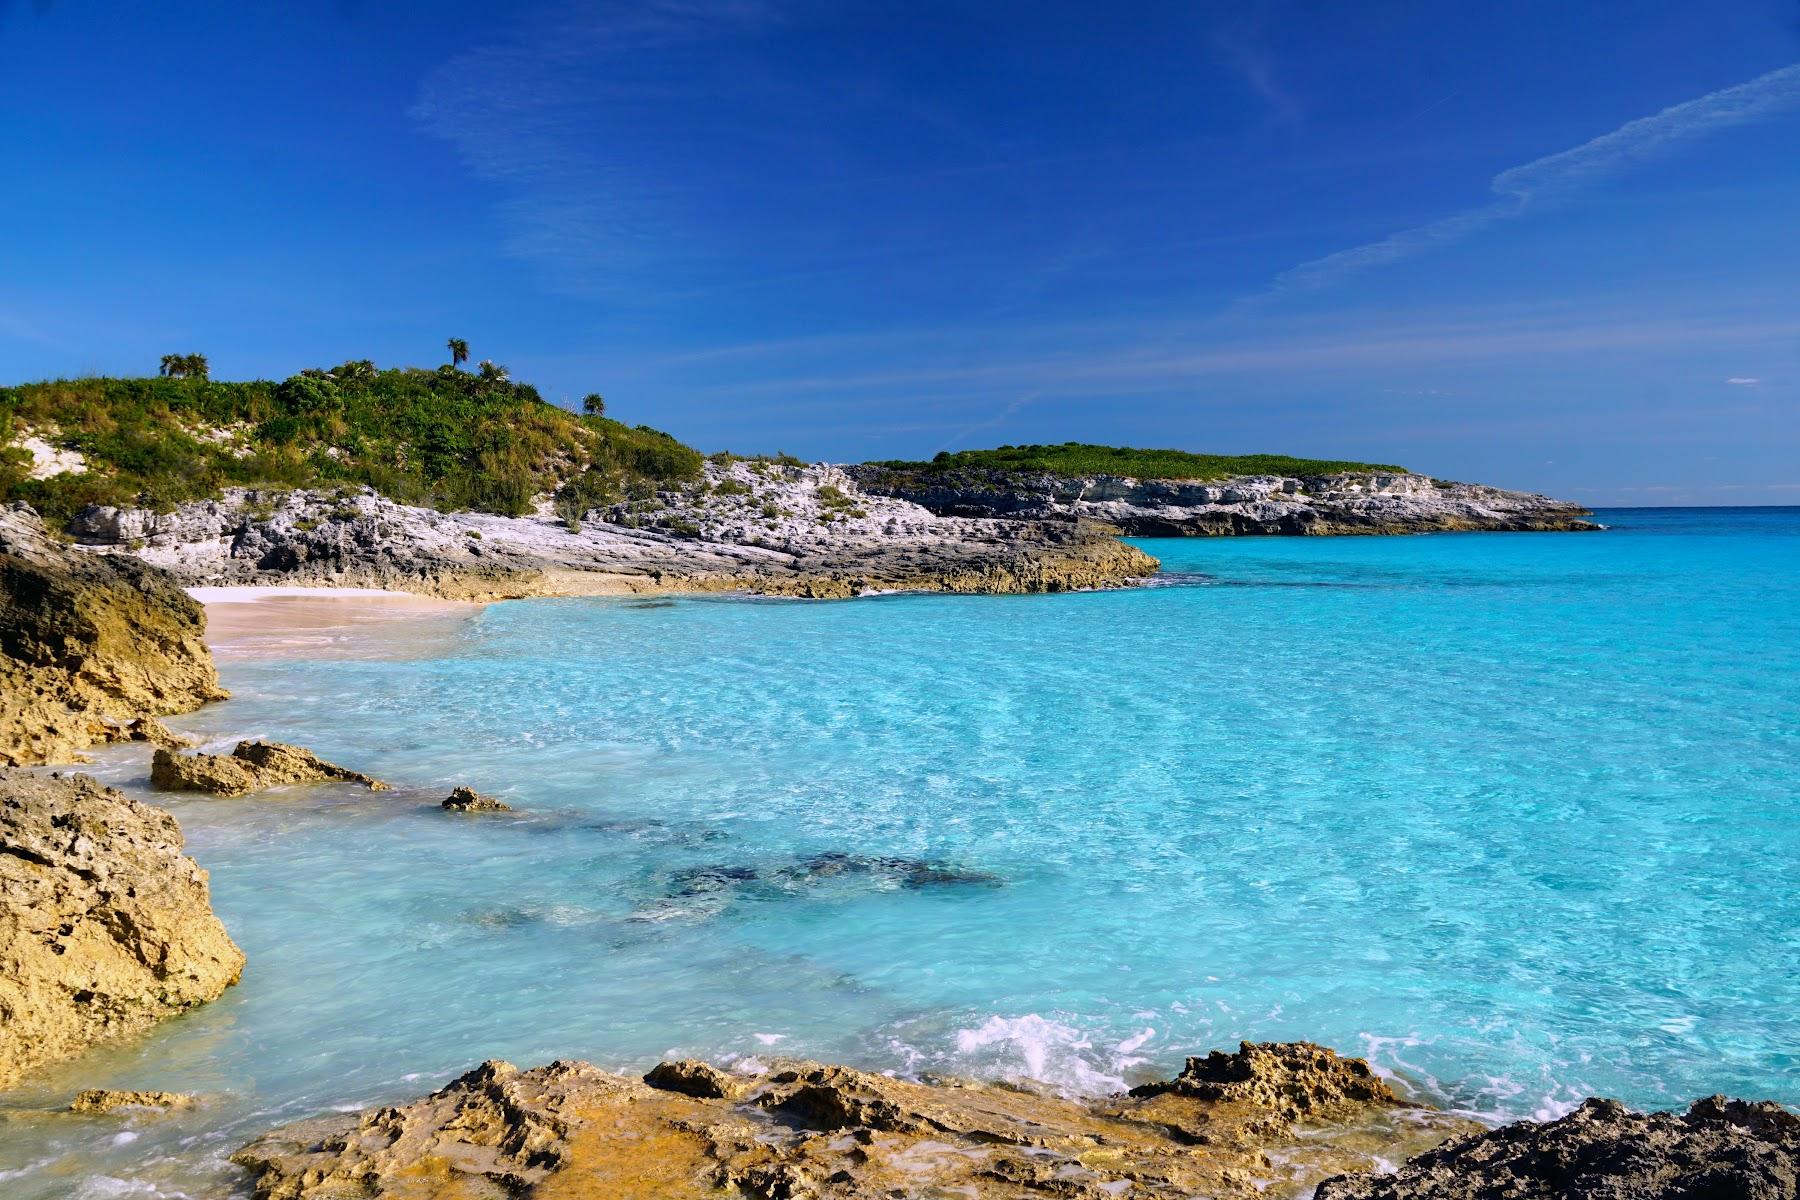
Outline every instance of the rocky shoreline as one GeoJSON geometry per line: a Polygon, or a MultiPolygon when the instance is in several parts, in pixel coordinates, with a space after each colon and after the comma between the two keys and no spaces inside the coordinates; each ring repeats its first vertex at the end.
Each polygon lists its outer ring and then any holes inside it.
{"type": "Polygon", "coordinates": [[[1476,531],[1589,531],[1599,529],[1582,506],[1540,495],[1475,484],[1450,482],[1408,472],[1361,471],[1318,476],[1256,475],[1217,481],[1142,479],[1110,475],[1077,476],[971,468],[936,471],[867,464],[846,469],[867,492],[908,500],[940,515],[977,519],[1011,518],[1044,521],[1092,520],[1109,524],[1132,536],[1341,535],[1476,531]]]}
{"type": "Polygon", "coordinates": [[[204,612],[169,574],[130,557],[75,554],[49,534],[32,509],[17,505],[0,509],[0,766],[72,761],[84,747],[97,743],[159,737],[153,717],[191,711],[226,696],[203,640],[204,612]]]}
{"type": "Polygon", "coordinates": [[[517,518],[470,512],[447,513],[399,504],[370,490],[269,492],[237,490],[163,514],[144,509],[91,508],[78,515],[70,529],[78,544],[96,550],[128,552],[165,569],[188,585],[313,583],[323,586],[377,587],[461,600],[651,592],[742,592],[809,598],[844,598],[870,592],[908,590],[968,593],[1039,593],[1123,586],[1156,573],[1156,561],[1096,524],[941,517],[905,500],[865,493],[837,467],[710,462],[700,482],[602,508],[562,513],[547,499],[533,515],[517,518]]]}
{"type": "Polygon", "coordinates": [[[1074,1100],[1028,1085],[935,1078],[916,1081],[802,1060],[744,1064],[735,1072],[690,1060],[663,1062],[638,1080],[566,1060],[529,1070],[491,1060],[418,1101],[300,1122],[271,1131],[232,1156],[253,1174],[256,1200],[343,1200],[348,1197],[633,1197],[803,1200],[810,1197],[1165,1198],[1368,1200],[1785,1200],[1800,1183],[1800,1118],[1777,1106],[1710,1098],[1683,1114],[1637,1114],[1612,1101],[1590,1101],[1562,1120],[1483,1130],[1470,1120],[1405,1102],[1364,1063],[1308,1043],[1243,1043],[1237,1051],[1190,1058],[1178,1077],[1112,1097],[1074,1100]]]}

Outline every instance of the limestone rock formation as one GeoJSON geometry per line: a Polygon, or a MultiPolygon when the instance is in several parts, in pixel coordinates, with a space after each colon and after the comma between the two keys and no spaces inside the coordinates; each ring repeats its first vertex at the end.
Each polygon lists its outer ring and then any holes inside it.
{"type": "Polygon", "coordinates": [[[702,479],[569,520],[545,505],[538,514],[517,518],[478,513],[443,513],[396,503],[371,491],[225,492],[221,499],[189,503],[168,514],[96,506],[77,515],[71,531],[85,546],[131,551],[194,584],[308,583],[391,588],[457,599],[620,593],[742,591],[809,598],[843,598],[869,591],[1040,592],[1122,586],[1156,572],[1156,561],[1093,523],[955,519],[937,516],[914,503],[866,493],[839,467],[736,462],[708,464],[702,479]]]}
{"type": "Polygon", "coordinates": [[[441,808],[447,811],[462,812],[513,812],[511,806],[496,798],[479,793],[466,786],[458,786],[441,804],[441,808]]]}
{"type": "Polygon", "coordinates": [[[1637,1113],[1612,1100],[1590,1099],[1574,1112],[1550,1123],[1519,1122],[1489,1132],[1456,1138],[1407,1162],[1397,1173],[1338,1176],[1320,1185],[1316,1200],[1724,1200],[1789,1200],[1800,1195],[1800,1117],[1771,1102],[1749,1103],[1716,1096],[1696,1101],[1686,1113],[1637,1113]]]}
{"type": "Polygon", "coordinates": [[[941,471],[897,469],[870,464],[847,469],[865,491],[908,500],[946,517],[1103,521],[1133,536],[1304,535],[1407,533],[1442,531],[1565,531],[1598,529],[1582,506],[1539,495],[1400,472],[1364,471],[1312,477],[1246,476],[1217,481],[1138,479],[1111,475],[1077,476],[983,469],[941,471]]]}
{"type": "Polygon", "coordinates": [[[238,978],[245,960],[211,910],[207,874],[182,853],[183,838],[174,817],[82,776],[41,776],[0,769],[0,1089],[41,1065],[72,1057],[93,1044],[138,1033],[157,1021],[215,998],[238,978]]]}
{"type": "Polygon", "coordinates": [[[360,784],[374,791],[390,790],[390,785],[359,772],[327,762],[306,749],[277,743],[243,740],[227,755],[181,754],[160,747],[153,756],[151,777],[153,785],[164,790],[198,791],[232,798],[287,784],[339,781],[360,784]]]}
{"type": "MultiPolygon", "coordinates": [[[[1295,1197],[1324,1175],[1435,1143],[1468,1123],[1379,1101],[1346,1112],[1356,1123],[1295,1133],[1277,1115],[1275,1133],[1262,1131],[1273,1115],[1246,1097],[1211,1100],[1169,1092],[1153,1099],[1072,1100],[1021,1087],[941,1080],[921,1084],[841,1067],[779,1062],[754,1074],[733,1074],[696,1062],[663,1063],[639,1082],[572,1061],[526,1070],[490,1061],[421,1101],[349,1115],[333,1115],[275,1130],[238,1152],[233,1160],[253,1171],[259,1200],[344,1200],[351,1197],[461,1198],[660,1197],[1062,1197],[1085,1200],[1119,1197],[1295,1197]]],[[[1334,1094],[1353,1095],[1361,1077],[1329,1085],[1334,1094]]]]}
{"type": "Polygon", "coordinates": [[[133,736],[130,723],[158,715],[185,712],[225,696],[203,638],[204,612],[167,573],[130,557],[94,554],[65,547],[51,538],[31,508],[17,505],[0,508],[0,765],[24,765],[72,760],[84,746],[133,736]]]}
{"type": "Polygon", "coordinates": [[[198,1102],[192,1095],[158,1090],[130,1090],[90,1089],[77,1093],[66,1111],[77,1114],[94,1115],[109,1113],[128,1108],[142,1108],[166,1110],[191,1107],[198,1102]]]}

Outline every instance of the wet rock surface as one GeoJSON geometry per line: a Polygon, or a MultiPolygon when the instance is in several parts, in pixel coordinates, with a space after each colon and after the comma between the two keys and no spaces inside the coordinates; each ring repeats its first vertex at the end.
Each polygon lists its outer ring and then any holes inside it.
{"type": "Polygon", "coordinates": [[[347,1197],[506,1197],[551,1200],[579,1197],[1065,1197],[1080,1200],[1120,1197],[1295,1197],[1326,1174],[1375,1163],[1375,1154],[1427,1147],[1467,1124],[1380,1100],[1346,1112],[1349,1123],[1297,1133],[1280,1117],[1243,1098],[1208,1100],[1169,1092],[1148,1100],[1080,1101],[1018,1087],[951,1080],[913,1082],[837,1066],[785,1061],[745,1075],[687,1061],[661,1064],[641,1081],[610,1074],[582,1062],[559,1062],[528,1071],[491,1061],[420,1101],[356,1114],[330,1116],[274,1130],[233,1156],[255,1175],[256,1196],[269,1200],[342,1200],[347,1197]],[[1182,1127],[1168,1123],[1179,1108],[1182,1127]]]}
{"type": "Polygon", "coordinates": [[[0,506],[0,766],[72,761],[85,746],[133,737],[133,723],[160,715],[186,712],[225,696],[204,641],[205,614],[169,574],[132,558],[81,552],[51,538],[31,508],[0,506]]]}
{"type": "Polygon", "coordinates": [[[36,1067],[76,1056],[91,1045],[136,1034],[160,1020],[215,998],[239,978],[244,958],[211,909],[207,874],[183,853],[182,833],[172,815],[78,775],[61,778],[0,769],[0,1087],[10,1086],[36,1067]]]}
{"type": "Polygon", "coordinates": [[[230,755],[180,754],[166,748],[158,748],[152,759],[151,781],[154,786],[163,790],[194,791],[232,798],[284,785],[320,782],[345,782],[359,784],[373,791],[390,790],[390,785],[359,772],[333,764],[302,748],[272,742],[246,741],[238,743],[230,755]]]}
{"type": "Polygon", "coordinates": [[[166,1110],[192,1107],[199,1101],[189,1094],[155,1090],[133,1090],[89,1089],[78,1093],[71,1102],[67,1111],[77,1114],[94,1115],[109,1113],[124,1109],[155,1109],[166,1110]]]}
{"type": "Polygon", "coordinates": [[[573,521],[555,514],[548,503],[535,515],[516,518],[476,513],[444,513],[401,505],[370,491],[226,492],[220,500],[187,503],[171,513],[96,507],[78,514],[70,531],[84,545],[130,552],[168,569],[189,584],[311,583],[392,588],[457,599],[620,593],[745,591],[808,598],[843,598],[869,591],[1039,592],[1120,586],[1155,573],[1156,561],[1094,525],[943,518],[905,500],[866,494],[840,468],[737,462],[707,465],[703,479],[622,505],[589,511],[573,521]]]}
{"type": "Polygon", "coordinates": [[[846,469],[865,491],[909,500],[939,515],[979,518],[1011,517],[1044,520],[1092,520],[1108,523],[1133,536],[1325,535],[1483,530],[1502,531],[1565,531],[1598,529],[1582,506],[1540,495],[1399,472],[1355,472],[1311,477],[1247,476],[1217,481],[1149,480],[1103,475],[1079,477],[993,470],[919,471],[864,465],[846,469]]]}
{"type": "Polygon", "coordinates": [[[1566,1117],[1547,1123],[1521,1122],[1484,1133],[1457,1138],[1408,1162],[1395,1174],[1336,1177],[1320,1185],[1316,1200],[1789,1200],[1800,1195],[1800,1117],[1771,1102],[1752,1103],[1716,1096],[1696,1101],[1686,1113],[1637,1113],[1612,1100],[1591,1099],[1566,1117]]]}
{"type": "Polygon", "coordinates": [[[512,807],[496,798],[479,793],[466,786],[459,786],[453,790],[447,798],[442,801],[440,807],[446,811],[459,812],[512,812],[512,807]]]}

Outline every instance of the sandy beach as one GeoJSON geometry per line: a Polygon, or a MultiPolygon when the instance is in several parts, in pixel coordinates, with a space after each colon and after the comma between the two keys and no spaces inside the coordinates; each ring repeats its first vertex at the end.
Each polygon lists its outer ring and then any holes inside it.
{"type": "Polygon", "coordinates": [[[481,603],[446,600],[391,590],[359,588],[229,586],[189,588],[188,593],[206,607],[208,646],[222,658],[324,655],[340,657],[410,657],[436,646],[458,626],[484,609],[481,603]]]}

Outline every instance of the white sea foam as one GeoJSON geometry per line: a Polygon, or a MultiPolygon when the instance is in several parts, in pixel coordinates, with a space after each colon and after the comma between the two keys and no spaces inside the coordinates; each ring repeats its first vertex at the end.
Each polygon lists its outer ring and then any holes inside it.
{"type": "Polygon", "coordinates": [[[954,1042],[958,1056],[990,1075],[1024,1077],[1072,1094],[1097,1095],[1125,1089],[1126,1081],[1116,1072],[1120,1064],[1097,1047],[1089,1035],[1070,1025],[1032,1013],[1016,1017],[990,1016],[979,1026],[957,1031],[954,1042]]]}

